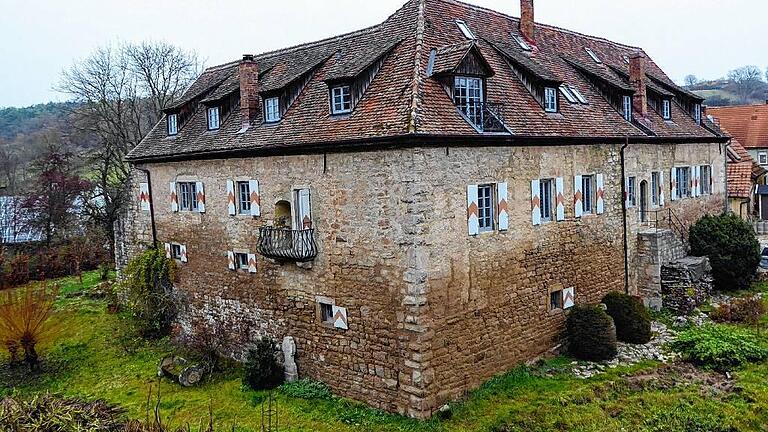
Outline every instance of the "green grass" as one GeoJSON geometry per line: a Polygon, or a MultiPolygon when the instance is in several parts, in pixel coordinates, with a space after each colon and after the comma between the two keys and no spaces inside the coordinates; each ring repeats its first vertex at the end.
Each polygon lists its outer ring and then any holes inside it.
{"type": "MultiPolygon", "coordinates": [[[[452,419],[421,422],[373,410],[356,403],[338,398],[307,400],[276,392],[279,409],[280,431],[407,431],[418,432],[513,431],[540,432],[549,431],[633,431],[644,432],[667,431],[760,431],[768,422],[768,364],[750,365],[736,373],[739,391],[718,397],[703,394],[697,385],[686,385],[666,389],[656,388],[632,389],[625,378],[629,373],[654,371],[658,365],[651,362],[628,368],[618,368],[588,380],[579,380],[564,372],[571,359],[558,358],[533,368],[521,367],[491,380],[460,403],[454,404],[452,419]]],[[[216,423],[229,430],[235,422],[239,431],[260,431],[260,404],[266,394],[244,390],[241,385],[239,369],[234,369],[210,378],[201,387],[183,388],[166,380],[158,381],[156,373],[157,360],[174,350],[167,340],[138,343],[125,350],[120,342],[120,316],[107,314],[104,302],[71,295],[83,289],[76,277],[59,281],[63,293],[54,318],[62,330],[60,341],[44,350],[45,373],[29,379],[0,365],[0,395],[28,396],[36,393],[51,392],[91,399],[102,399],[124,406],[132,418],[145,418],[148,392],[159,387],[162,397],[162,413],[177,425],[188,422],[196,424],[212,410],[216,423]]],[[[90,273],[84,276],[85,289],[98,284],[98,274],[90,273]]]]}

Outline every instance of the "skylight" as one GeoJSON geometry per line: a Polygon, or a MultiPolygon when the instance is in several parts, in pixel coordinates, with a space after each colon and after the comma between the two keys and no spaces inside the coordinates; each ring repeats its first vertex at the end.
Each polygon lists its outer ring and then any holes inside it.
{"type": "Polygon", "coordinates": [[[517,34],[511,33],[511,37],[515,40],[522,49],[526,51],[531,51],[532,49],[530,45],[523,39],[523,37],[517,34]]]}
{"type": "Polygon", "coordinates": [[[586,99],[580,92],[577,88],[570,86],[568,86],[569,89],[578,100],[580,103],[584,104],[588,104],[588,102],[586,99]]]}
{"type": "Polygon", "coordinates": [[[585,48],[585,50],[590,57],[597,63],[602,63],[602,62],[598,56],[596,55],[594,51],[593,51],[589,48],[585,48]]]}
{"type": "Polygon", "coordinates": [[[564,84],[560,86],[560,90],[561,92],[569,102],[573,104],[577,103],[577,100],[575,96],[571,91],[567,85],[564,84]]]}
{"type": "Polygon", "coordinates": [[[623,58],[624,62],[628,64],[630,63],[630,60],[628,56],[624,55],[623,58]]]}
{"type": "Polygon", "coordinates": [[[472,40],[476,39],[475,35],[474,35],[465,22],[461,20],[457,20],[456,23],[459,28],[463,34],[466,38],[472,40]]]}

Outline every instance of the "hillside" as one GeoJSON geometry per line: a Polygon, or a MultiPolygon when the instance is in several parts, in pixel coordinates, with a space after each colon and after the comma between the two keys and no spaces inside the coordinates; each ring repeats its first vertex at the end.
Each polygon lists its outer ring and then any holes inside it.
{"type": "Polygon", "coordinates": [[[77,105],[73,103],[59,103],[52,102],[44,104],[40,104],[28,107],[20,108],[11,107],[7,108],[0,108],[0,140],[5,140],[10,141],[14,139],[19,135],[27,135],[50,127],[59,125],[66,119],[68,112],[77,105]]]}
{"type": "Polygon", "coordinates": [[[768,98],[768,83],[759,82],[756,89],[749,96],[746,101],[741,100],[735,84],[726,79],[716,79],[718,80],[703,81],[693,86],[686,86],[687,89],[705,98],[704,104],[708,106],[726,106],[748,104],[765,103],[768,98]]]}

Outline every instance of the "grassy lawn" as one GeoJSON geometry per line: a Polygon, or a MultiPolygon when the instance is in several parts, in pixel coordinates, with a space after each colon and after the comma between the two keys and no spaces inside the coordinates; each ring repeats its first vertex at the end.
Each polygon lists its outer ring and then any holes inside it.
{"type": "MultiPolygon", "coordinates": [[[[656,372],[659,364],[647,363],[630,368],[620,368],[588,380],[579,380],[562,371],[571,361],[561,357],[534,368],[518,368],[489,382],[454,407],[452,419],[420,422],[379,412],[346,400],[309,400],[290,398],[277,391],[280,431],[616,431],[680,432],[755,431],[766,430],[768,416],[768,364],[753,365],[737,372],[733,390],[714,395],[708,391],[708,383],[680,379],[676,386],[650,384],[638,387],[631,377],[656,372]]],[[[98,274],[90,273],[84,276],[84,289],[75,277],[61,280],[62,294],[54,317],[62,332],[58,342],[44,350],[44,373],[29,378],[0,365],[0,396],[12,394],[22,396],[51,392],[90,399],[102,399],[124,406],[132,418],[145,418],[149,391],[160,389],[162,414],[176,425],[187,423],[198,424],[211,408],[216,423],[228,431],[235,422],[238,431],[260,431],[261,402],[266,395],[242,389],[238,369],[212,377],[199,387],[185,388],[156,377],[157,361],[174,350],[167,341],[145,342],[125,349],[118,331],[120,316],[106,313],[106,303],[75,294],[98,284],[98,274]]]]}

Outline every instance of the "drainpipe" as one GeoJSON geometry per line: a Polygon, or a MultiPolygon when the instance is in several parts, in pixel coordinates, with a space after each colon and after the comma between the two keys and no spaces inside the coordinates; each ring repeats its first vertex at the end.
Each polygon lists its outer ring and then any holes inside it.
{"type": "Polygon", "coordinates": [[[152,185],[151,174],[149,170],[143,168],[135,167],[138,170],[142,172],[146,175],[148,185],[149,197],[149,205],[151,222],[152,236],[153,241],[152,244],[152,248],[157,248],[158,246],[157,233],[155,220],[154,209],[154,198],[152,194],[152,185]]]}
{"type": "Polygon", "coordinates": [[[628,250],[628,224],[627,220],[626,195],[627,194],[626,187],[625,151],[629,144],[629,137],[627,134],[626,139],[626,143],[622,145],[620,152],[621,174],[621,195],[623,223],[623,237],[624,259],[624,283],[625,293],[629,295],[629,273],[628,250]]]}

